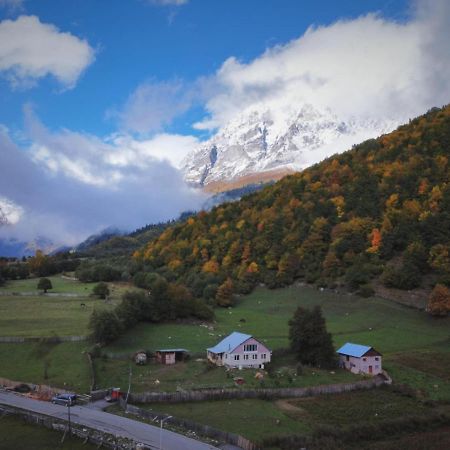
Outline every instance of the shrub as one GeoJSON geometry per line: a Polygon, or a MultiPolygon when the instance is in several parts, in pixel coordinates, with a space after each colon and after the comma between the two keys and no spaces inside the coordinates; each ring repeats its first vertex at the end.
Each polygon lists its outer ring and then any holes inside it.
{"type": "Polygon", "coordinates": [[[45,291],[43,292],[46,293],[47,293],[47,291],[53,288],[52,284],[50,279],[46,278],[41,278],[38,283],[37,288],[37,289],[45,291]]]}
{"type": "Polygon", "coordinates": [[[373,296],[375,292],[371,285],[369,284],[363,284],[365,285],[361,285],[357,291],[356,294],[362,297],[367,298],[373,296]]]}
{"type": "Polygon", "coordinates": [[[107,284],[103,282],[99,282],[93,289],[93,294],[98,296],[99,298],[104,299],[111,293],[107,284]]]}

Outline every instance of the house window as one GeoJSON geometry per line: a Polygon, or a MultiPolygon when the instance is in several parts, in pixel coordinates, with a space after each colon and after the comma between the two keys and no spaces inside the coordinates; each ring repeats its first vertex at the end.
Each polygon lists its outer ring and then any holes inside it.
{"type": "Polygon", "coordinates": [[[379,361],[379,357],[375,357],[375,361],[379,361]]]}
{"type": "Polygon", "coordinates": [[[226,354],[225,354],[225,358],[226,360],[228,355],[226,354]]]}
{"type": "Polygon", "coordinates": [[[234,355],[234,360],[238,360],[241,358],[239,356],[241,355],[234,355]]]}
{"type": "Polygon", "coordinates": [[[349,361],[349,356],[347,354],[346,359],[346,361],[349,361]]]}
{"type": "Polygon", "coordinates": [[[256,354],[254,354],[252,355],[254,360],[256,360],[258,357],[258,355],[256,354]]]}
{"type": "Polygon", "coordinates": [[[252,352],[257,351],[257,345],[255,344],[248,344],[244,345],[244,351],[248,352],[252,352]]]}
{"type": "Polygon", "coordinates": [[[266,359],[266,354],[261,354],[261,359],[266,359]]]}
{"type": "Polygon", "coordinates": [[[250,355],[244,355],[244,360],[248,360],[249,356],[250,355]]]}
{"type": "Polygon", "coordinates": [[[368,358],[363,358],[363,361],[366,361],[367,359],[368,358]]]}
{"type": "Polygon", "coordinates": [[[378,369],[380,367],[377,365],[375,365],[375,368],[378,369]]]}

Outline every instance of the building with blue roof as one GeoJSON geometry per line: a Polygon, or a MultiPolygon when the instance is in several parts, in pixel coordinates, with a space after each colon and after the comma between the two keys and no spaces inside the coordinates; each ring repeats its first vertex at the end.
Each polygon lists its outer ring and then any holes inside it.
{"type": "Polygon", "coordinates": [[[266,346],[251,335],[238,332],[233,332],[219,342],[213,347],[207,348],[207,357],[209,361],[219,366],[224,366],[230,368],[264,368],[264,364],[270,362],[271,358],[271,352],[266,346]]]}
{"type": "Polygon", "coordinates": [[[382,355],[372,347],[353,343],[346,343],[336,351],[339,355],[340,365],[354,373],[363,374],[376,375],[382,372],[382,355]]]}

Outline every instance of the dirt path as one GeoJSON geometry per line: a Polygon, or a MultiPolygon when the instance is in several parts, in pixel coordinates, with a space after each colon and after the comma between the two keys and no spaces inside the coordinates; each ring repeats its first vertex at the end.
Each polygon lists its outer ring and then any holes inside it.
{"type": "Polygon", "coordinates": [[[275,401],[275,405],[283,412],[288,413],[293,413],[296,415],[303,415],[307,414],[305,410],[303,408],[293,405],[293,404],[289,402],[293,400],[295,399],[280,399],[280,400],[275,401]]]}

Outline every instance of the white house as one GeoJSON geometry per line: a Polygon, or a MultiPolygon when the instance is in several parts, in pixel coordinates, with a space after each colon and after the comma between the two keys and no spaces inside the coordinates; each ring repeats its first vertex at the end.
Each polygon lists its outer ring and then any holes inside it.
{"type": "Polygon", "coordinates": [[[346,343],[336,352],[339,354],[340,364],[342,366],[354,373],[362,373],[372,375],[376,375],[382,372],[382,355],[372,347],[350,343],[346,343]]]}
{"type": "Polygon", "coordinates": [[[237,332],[233,332],[213,347],[207,349],[207,359],[218,366],[225,366],[231,368],[264,368],[264,364],[270,362],[271,358],[271,351],[262,343],[250,335],[237,332]]]}

